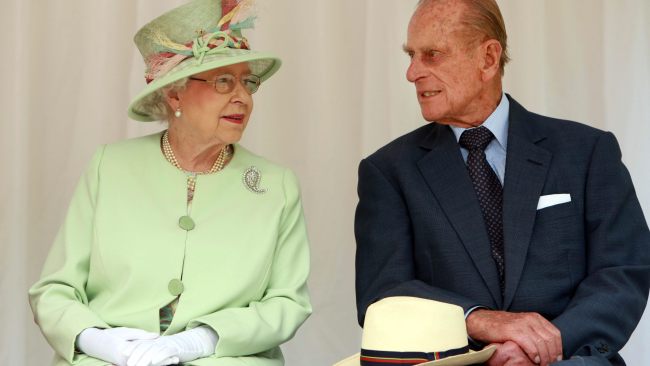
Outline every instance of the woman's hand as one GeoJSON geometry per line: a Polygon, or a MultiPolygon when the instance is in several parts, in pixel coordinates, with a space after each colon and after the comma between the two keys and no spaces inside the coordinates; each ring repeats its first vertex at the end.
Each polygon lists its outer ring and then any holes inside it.
{"type": "Polygon", "coordinates": [[[152,340],[158,338],[159,334],[147,332],[139,329],[121,327],[116,328],[103,329],[93,328],[87,328],[78,335],[76,343],[77,349],[89,356],[103,360],[119,366],[126,366],[128,355],[126,351],[131,341],[144,340],[152,340]]]}
{"type": "Polygon", "coordinates": [[[168,336],[164,336],[151,340],[137,342],[133,342],[126,350],[129,355],[127,362],[127,366],[161,366],[190,361],[213,354],[218,340],[217,332],[206,326],[201,326],[180,333],[168,336]]]}

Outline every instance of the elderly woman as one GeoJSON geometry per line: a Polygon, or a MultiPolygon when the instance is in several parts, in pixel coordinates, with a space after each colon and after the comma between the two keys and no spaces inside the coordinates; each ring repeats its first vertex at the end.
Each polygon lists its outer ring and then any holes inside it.
{"type": "Polygon", "coordinates": [[[147,87],[129,106],[129,115],[140,122],[166,118],[169,128],[164,132],[99,147],[74,195],[66,218],[47,259],[41,279],[28,291],[35,320],[55,352],[55,365],[164,365],[180,363],[191,365],[283,365],[283,358],[278,345],[289,340],[311,312],[306,286],[309,264],[307,239],[296,178],[290,171],[253,154],[237,143],[246,129],[253,107],[252,93],[281,66],[279,60],[268,54],[251,51],[240,29],[252,27],[251,1],[196,0],[162,15],[142,28],[134,38],[147,64],[147,87]]]}

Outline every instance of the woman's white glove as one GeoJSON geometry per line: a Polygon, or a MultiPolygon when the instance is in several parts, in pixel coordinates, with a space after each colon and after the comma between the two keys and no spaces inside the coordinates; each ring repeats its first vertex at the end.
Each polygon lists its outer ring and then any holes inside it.
{"type": "Polygon", "coordinates": [[[133,342],[126,350],[130,355],[127,361],[127,366],[162,366],[180,362],[188,362],[199,358],[208,356],[213,354],[218,340],[218,336],[216,332],[207,326],[200,326],[177,334],[166,336],[162,336],[156,339],[137,342],[133,342]]]}
{"type": "Polygon", "coordinates": [[[131,342],[129,341],[146,340],[152,340],[158,338],[159,334],[147,332],[143,330],[123,327],[103,329],[93,328],[88,328],[82,331],[78,336],[76,340],[76,346],[78,350],[87,355],[120,366],[125,366],[129,355],[126,351],[131,342]]]}

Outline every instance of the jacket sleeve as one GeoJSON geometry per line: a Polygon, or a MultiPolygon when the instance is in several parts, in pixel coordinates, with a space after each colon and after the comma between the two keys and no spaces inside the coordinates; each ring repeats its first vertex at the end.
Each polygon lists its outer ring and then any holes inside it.
{"type": "Polygon", "coordinates": [[[215,352],[215,357],[235,357],[255,354],[272,349],[292,338],[299,327],[312,312],[306,284],[309,272],[309,253],[308,242],[297,180],[293,173],[286,170],[283,179],[286,204],[281,216],[279,232],[273,261],[270,268],[269,282],[263,297],[258,301],[251,302],[245,308],[229,308],[195,319],[188,324],[188,329],[204,324],[209,326],[217,332],[219,337],[215,352]]]}
{"type": "Polygon", "coordinates": [[[606,358],[619,357],[616,353],[626,343],[641,317],[647,301],[650,282],[650,234],[635,192],[629,173],[621,161],[621,152],[615,137],[610,133],[602,135],[596,143],[591,157],[585,189],[585,227],[587,275],[580,283],[565,311],[552,321],[561,331],[565,356],[596,356],[606,358]]]}
{"type": "Polygon", "coordinates": [[[103,146],[95,154],[89,167],[81,179],[72,198],[65,220],[58,233],[46,260],[41,277],[29,290],[29,300],[35,319],[46,339],[58,355],[74,365],[75,338],[83,330],[90,327],[108,328],[107,324],[88,308],[88,300],[85,290],[88,275],[90,251],[93,234],[93,221],[99,180],[98,176],[99,168],[103,153],[103,146]]]}
{"type": "Polygon", "coordinates": [[[482,305],[473,300],[447,290],[432,286],[416,278],[414,265],[412,225],[409,212],[399,188],[379,166],[369,159],[363,159],[359,167],[358,192],[359,199],[355,216],[355,234],[357,246],[356,257],[356,294],[358,318],[359,325],[363,326],[366,310],[369,305],[383,298],[391,296],[411,296],[430,299],[459,305],[466,311],[475,306],[482,305]]]}

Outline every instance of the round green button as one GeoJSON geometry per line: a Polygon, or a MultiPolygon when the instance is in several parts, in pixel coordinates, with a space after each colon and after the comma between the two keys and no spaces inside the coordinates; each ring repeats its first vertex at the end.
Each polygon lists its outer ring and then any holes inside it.
{"type": "Polygon", "coordinates": [[[171,279],[168,285],[168,289],[170,293],[174,296],[177,296],[183,293],[184,289],[184,286],[181,280],[177,279],[171,279]]]}
{"type": "Polygon", "coordinates": [[[187,216],[181,216],[179,219],[179,226],[183,229],[187,231],[191,231],[195,228],[195,224],[191,217],[187,216]]]}

